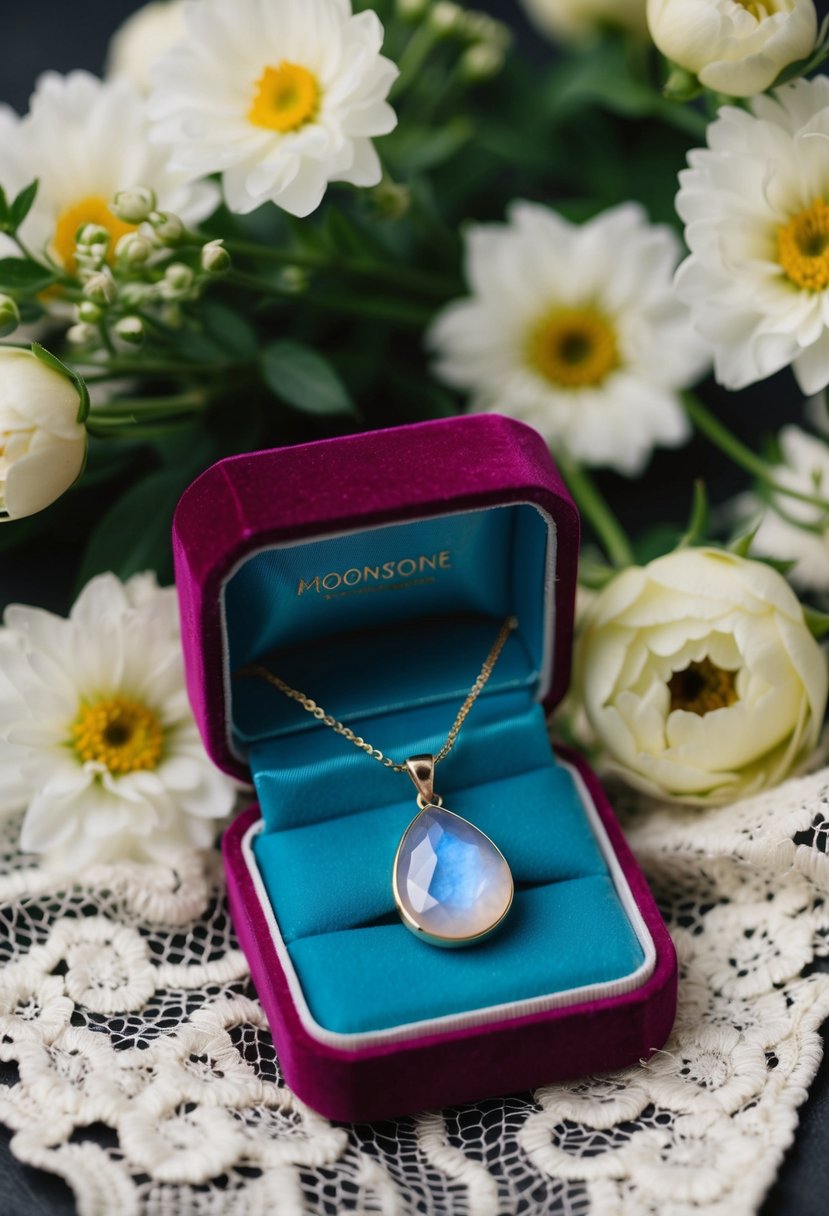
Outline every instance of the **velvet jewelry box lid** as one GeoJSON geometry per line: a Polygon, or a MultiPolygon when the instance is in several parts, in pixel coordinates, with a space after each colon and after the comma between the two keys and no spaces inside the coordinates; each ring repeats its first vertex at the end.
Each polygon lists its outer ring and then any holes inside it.
{"type": "Polygon", "coordinates": [[[676,960],[669,937],[596,779],[578,757],[552,758],[543,713],[559,701],[569,682],[579,534],[578,514],[538,433],[498,415],[472,415],[230,458],[208,470],[184,494],[175,517],[174,546],[188,690],[205,745],[218,766],[244,780],[254,771],[260,804],[233,821],[223,841],[231,914],[270,1024],[285,1080],[306,1103],[331,1119],[368,1120],[487,1097],[590,1072],[622,1067],[662,1046],[672,1026],[676,1000],[676,960]],[[462,950],[441,950],[417,940],[396,918],[390,896],[393,848],[417,808],[409,791],[260,680],[236,680],[250,661],[278,662],[280,675],[399,758],[419,752],[436,752],[507,610],[519,622],[439,784],[453,808],[497,841],[504,833],[517,896],[507,925],[485,943],[462,950]],[[440,568],[442,535],[463,541],[451,549],[451,568],[418,580],[406,546],[395,596],[349,584],[382,567],[389,537],[416,537],[424,561],[440,568]],[[311,561],[335,552],[352,567],[311,561]]]}
{"type": "Polygon", "coordinates": [[[187,683],[190,699],[207,751],[220,768],[242,780],[250,779],[246,762],[232,746],[228,715],[230,700],[227,643],[223,618],[223,592],[230,575],[247,556],[273,545],[290,544],[430,517],[520,503],[534,504],[549,518],[556,535],[550,619],[555,629],[547,647],[550,669],[546,676],[545,708],[551,709],[562,697],[569,683],[579,539],[579,516],[539,434],[523,424],[498,415],[483,414],[435,421],[229,458],[209,468],[184,493],[174,519],[173,542],[187,683]]]}

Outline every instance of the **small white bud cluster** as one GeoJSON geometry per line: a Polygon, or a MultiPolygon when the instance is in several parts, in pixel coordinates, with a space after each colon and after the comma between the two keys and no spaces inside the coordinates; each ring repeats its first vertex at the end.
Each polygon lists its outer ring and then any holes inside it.
{"type": "Polygon", "coordinates": [[[503,68],[512,40],[511,32],[505,24],[482,12],[470,11],[464,12],[460,31],[471,43],[461,58],[460,67],[462,78],[471,83],[479,83],[490,79],[499,74],[503,68]]]}
{"type": "MultiPolygon", "coordinates": [[[[69,341],[82,346],[96,346],[108,340],[124,346],[138,346],[144,341],[154,316],[169,327],[180,328],[185,322],[184,304],[197,298],[208,280],[230,272],[232,262],[222,240],[214,239],[204,242],[188,232],[180,216],[160,208],[154,190],[141,185],[117,193],[109,206],[114,215],[132,228],[118,239],[113,248],[111,233],[101,225],[84,224],[77,233],[75,254],[78,277],[82,285],[83,297],[75,306],[75,324],[68,333],[69,341]]],[[[2,305],[0,301],[0,328],[3,323],[2,305]]]]}
{"type": "Polygon", "coordinates": [[[408,20],[417,20],[423,17],[437,39],[455,38],[468,44],[462,52],[459,63],[459,71],[462,79],[469,83],[478,83],[492,78],[502,70],[511,43],[512,35],[507,25],[483,12],[466,9],[451,0],[441,0],[429,7],[414,0],[398,0],[398,9],[408,20]]]}

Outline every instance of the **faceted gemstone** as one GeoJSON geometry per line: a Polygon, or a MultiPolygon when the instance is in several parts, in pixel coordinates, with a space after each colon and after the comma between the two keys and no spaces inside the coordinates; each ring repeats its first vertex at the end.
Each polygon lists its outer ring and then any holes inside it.
{"type": "Polygon", "coordinates": [[[507,862],[495,845],[471,823],[443,808],[428,805],[410,824],[401,841],[396,861],[395,888],[401,914],[408,927],[427,936],[437,944],[461,945],[492,930],[506,914],[513,898],[513,881],[507,862]]]}

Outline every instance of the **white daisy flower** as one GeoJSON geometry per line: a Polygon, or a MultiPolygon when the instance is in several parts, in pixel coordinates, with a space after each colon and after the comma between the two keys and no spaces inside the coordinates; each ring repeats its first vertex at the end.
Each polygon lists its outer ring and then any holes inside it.
{"type": "Polygon", "coordinates": [[[0,145],[0,182],[9,197],[38,178],[40,184],[35,203],[19,234],[33,252],[46,254],[71,272],[74,268],[75,235],[82,224],[93,223],[105,227],[111,234],[113,247],[120,237],[133,229],[111,213],[109,204],[117,192],[140,185],[154,189],[160,209],[178,214],[187,224],[197,224],[215,208],[218,193],[211,183],[193,181],[193,174],[169,168],[167,152],[150,142],[146,103],[127,80],[102,81],[83,71],[63,76],[50,72],[40,77],[27,116],[12,123],[5,114],[0,145]]]}
{"type": "Polygon", "coordinates": [[[691,254],[677,273],[677,291],[691,308],[695,326],[713,346],[717,379],[729,389],[741,389],[790,365],[804,394],[816,393],[829,383],[829,79],[821,75],[810,81],[800,80],[751,101],[751,113],[727,106],[708,128],[708,148],[690,152],[688,169],[681,173],[677,209],[686,224],[686,238],[691,254]]]}
{"type": "Polygon", "coordinates": [[[587,40],[607,27],[617,27],[643,35],[647,34],[646,9],[646,0],[521,0],[535,24],[554,38],[567,43],[587,40]]]}
{"type": "Polygon", "coordinates": [[[467,236],[467,276],[473,295],[449,306],[436,320],[427,340],[438,355],[436,371],[449,385],[470,391],[473,409],[509,413],[535,426],[553,446],[562,446],[583,464],[608,466],[634,476],[643,469],[655,444],[675,446],[685,442],[690,431],[678,394],[697,379],[707,363],[684,308],[675,297],[671,280],[680,255],[679,241],[667,228],[650,226],[641,207],[627,203],[577,227],[544,206],[520,201],[510,206],[508,225],[473,226],[467,236]]]}
{"type": "Polygon", "coordinates": [[[13,813],[25,807],[21,839],[22,849],[44,855],[44,863],[65,872],[76,872],[93,863],[124,859],[164,861],[191,848],[208,847],[214,839],[217,823],[230,813],[235,800],[234,783],[215,768],[203,749],[186,697],[175,590],[159,589],[153,575],[137,575],[124,584],[108,573],[89,582],[66,619],[36,608],[13,606],[7,609],[0,644],[0,813],[13,813]]]}
{"type": "MultiPolygon", "coordinates": [[[[800,589],[829,593],[829,518],[823,509],[788,497],[775,496],[773,503],[766,508],[752,543],[752,553],[785,561],[795,561],[794,565],[787,577],[800,589]]],[[[829,495],[829,445],[826,439],[814,437],[794,426],[787,426],[778,435],[784,463],[769,470],[777,483],[791,489],[810,494],[829,495]]],[[[759,505],[753,496],[747,496],[741,505],[756,512],[759,505]]]]}
{"type": "Polygon", "coordinates": [[[396,66],[380,54],[384,32],[376,13],[368,10],[353,16],[351,0],[200,0],[185,7],[188,39],[169,52],[152,70],[156,89],[151,98],[151,112],[157,121],[156,138],[173,146],[173,164],[197,176],[221,171],[227,204],[236,213],[247,213],[270,200],[295,216],[306,216],[319,207],[329,182],[342,181],[358,186],[374,186],[381,180],[382,170],[371,138],[391,132],[398,120],[385,99],[398,73],[396,66]]]}
{"type": "Polygon", "coordinates": [[[185,35],[184,12],[185,0],[153,0],[130,15],[117,30],[110,43],[107,62],[107,76],[112,77],[125,76],[140,92],[149,93],[151,87],[150,70],[153,64],[185,35]]]}

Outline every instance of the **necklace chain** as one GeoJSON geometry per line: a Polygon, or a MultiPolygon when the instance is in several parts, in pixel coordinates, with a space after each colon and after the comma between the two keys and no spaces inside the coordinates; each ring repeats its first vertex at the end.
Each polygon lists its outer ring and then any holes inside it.
{"type": "MultiPolygon", "coordinates": [[[[244,677],[261,678],[276,688],[286,696],[297,703],[317,720],[352,743],[370,757],[394,772],[403,773],[407,771],[406,764],[396,762],[352,731],[349,727],[329,714],[311,698],[291,686],[264,666],[253,664],[242,669],[239,674],[244,677]]],[[[512,616],[504,621],[475,681],[461,706],[442,747],[433,759],[435,765],[445,758],[452,749],[463,724],[472,707],[486,685],[508,638],[517,626],[517,620],[512,616]]]]}

